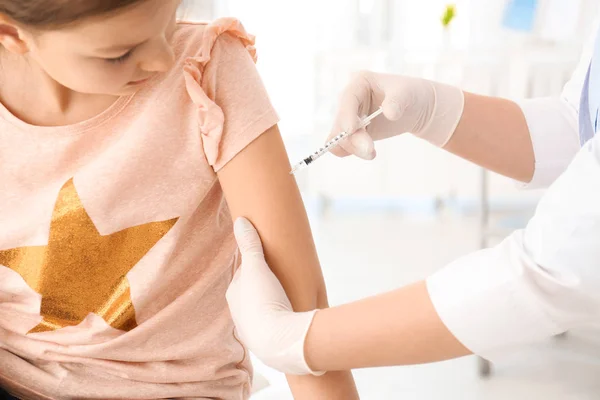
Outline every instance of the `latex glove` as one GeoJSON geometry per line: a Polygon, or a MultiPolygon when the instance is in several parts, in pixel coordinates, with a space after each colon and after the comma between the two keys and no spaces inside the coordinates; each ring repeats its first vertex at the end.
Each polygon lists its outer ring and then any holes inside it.
{"type": "Polygon", "coordinates": [[[242,263],[234,277],[226,295],[232,316],[240,339],[248,349],[267,365],[287,374],[298,375],[321,375],[322,373],[312,371],[305,360],[304,347],[305,339],[317,310],[296,314],[282,286],[265,261],[261,240],[253,225],[242,217],[235,222],[234,229],[242,257],[242,263]]]}
{"type": "Polygon", "coordinates": [[[370,160],[376,156],[374,141],[384,139],[407,132],[412,133],[440,147],[444,146],[451,138],[462,115],[464,106],[464,96],[462,90],[455,87],[422,79],[396,75],[367,72],[360,72],[343,91],[335,123],[328,140],[343,132],[356,132],[332,151],[335,155],[342,156],[353,154],[361,158],[370,160]],[[356,130],[361,119],[377,110],[381,105],[383,109],[383,115],[375,118],[367,128],[356,130]]]}

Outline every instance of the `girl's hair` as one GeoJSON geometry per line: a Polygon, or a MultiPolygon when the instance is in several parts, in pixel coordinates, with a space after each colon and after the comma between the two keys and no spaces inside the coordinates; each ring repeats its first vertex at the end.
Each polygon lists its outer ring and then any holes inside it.
{"type": "Polygon", "coordinates": [[[120,9],[132,6],[146,0],[0,0],[0,14],[3,14],[18,23],[33,28],[43,29],[46,28],[55,28],[75,23],[85,18],[111,13],[120,9]]]}

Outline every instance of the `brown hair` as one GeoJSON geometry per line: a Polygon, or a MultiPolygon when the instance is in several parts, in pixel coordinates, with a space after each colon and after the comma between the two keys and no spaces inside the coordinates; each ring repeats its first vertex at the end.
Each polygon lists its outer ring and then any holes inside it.
{"type": "Polygon", "coordinates": [[[86,18],[110,13],[120,9],[132,6],[146,0],[0,0],[0,14],[3,14],[18,23],[34,28],[47,28],[58,27],[75,23],[86,18]]]}

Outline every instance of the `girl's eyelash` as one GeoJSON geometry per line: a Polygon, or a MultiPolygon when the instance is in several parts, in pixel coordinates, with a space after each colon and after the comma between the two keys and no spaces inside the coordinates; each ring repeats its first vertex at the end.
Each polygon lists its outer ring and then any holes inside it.
{"type": "Polygon", "coordinates": [[[133,52],[134,51],[130,51],[125,54],[117,58],[104,59],[108,62],[112,64],[119,64],[124,62],[130,57],[133,52]]]}

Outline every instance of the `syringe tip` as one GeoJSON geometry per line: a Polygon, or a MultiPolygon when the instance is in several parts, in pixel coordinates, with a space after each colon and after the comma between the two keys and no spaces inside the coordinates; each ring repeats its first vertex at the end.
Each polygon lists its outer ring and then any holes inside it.
{"type": "Polygon", "coordinates": [[[294,175],[297,171],[301,169],[302,164],[298,164],[294,166],[290,172],[290,175],[294,175]]]}

